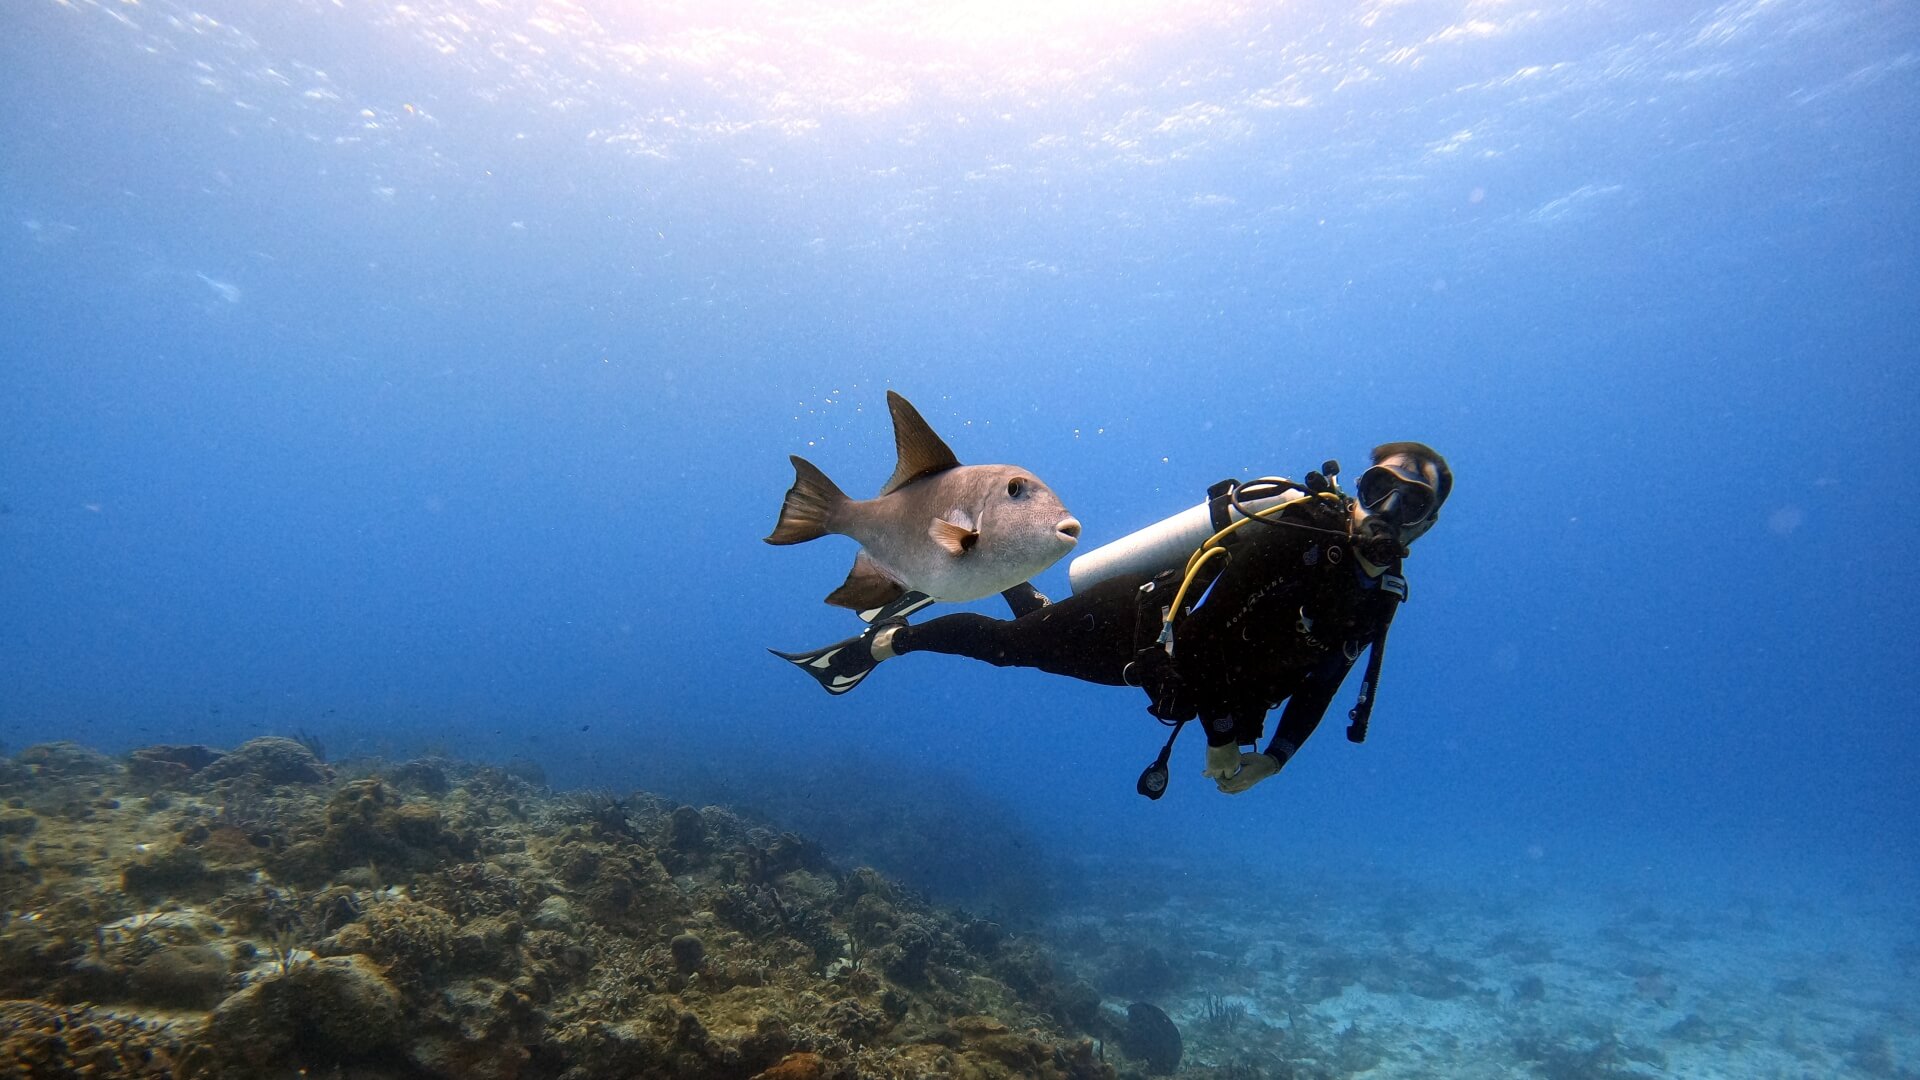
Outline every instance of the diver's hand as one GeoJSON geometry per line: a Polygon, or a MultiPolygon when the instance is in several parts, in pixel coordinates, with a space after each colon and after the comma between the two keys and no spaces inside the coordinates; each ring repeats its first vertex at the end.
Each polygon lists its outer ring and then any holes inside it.
{"type": "Polygon", "coordinates": [[[1227,775],[1219,776],[1212,771],[1213,749],[1209,749],[1209,776],[1217,776],[1216,783],[1217,789],[1223,793],[1232,794],[1242,793],[1261,781],[1276,774],[1282,765],[1276,758],[1264,753],[1246,753],[1238,755],[1238,767],[1227,775]]]}
{"type": "Polygon", "coordinates": [[[1139,652],[1122,675],[1127,684],[1141,686],[1151,699],[1147,710],[1157,718],[1170,723],[1194,719],[1198,712],[1183,680],[1173,666],[1173,662],[1159,646],[1152,646],[1139,652]]]}
{"type": "Polygon", "coordinates": [[[1232,777],[1242,769],[1242,758],[1240,747],[1232,742],[1221,746],[1209,746],[1206,755],[1206,766],[1202,773],[1203,777],[1215,779],[1222,782],[1232,777]]]}

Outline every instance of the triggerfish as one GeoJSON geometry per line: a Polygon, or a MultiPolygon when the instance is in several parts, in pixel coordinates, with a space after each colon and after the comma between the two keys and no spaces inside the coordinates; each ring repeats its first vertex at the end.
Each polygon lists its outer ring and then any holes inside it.
{"type": "Polygon", "coordinates": [[[1020,585],[1064,556],[1076,543],[1082,527],[1048,486],[1027,470],[1009,465],[963,465],[911,404],[895,391],[887,394],[898,454],[897,469],[875,499],[853,500],[807,459],[791,456],[796,476],[767,544],[797,544],[831,533],[849,536],[862,546],[845,581],[825,598],[827,603],[859,611],[881,608],[914,591],[936,601],[964,602],[990,596],[1020,585]]]}

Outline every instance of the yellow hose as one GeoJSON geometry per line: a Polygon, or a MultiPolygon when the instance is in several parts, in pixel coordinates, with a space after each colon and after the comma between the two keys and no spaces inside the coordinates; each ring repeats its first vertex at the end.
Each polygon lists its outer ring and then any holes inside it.
{"type": "Polygon", "coordinates": [[[1299,503],[1315,499],[1336,500],[1340,497],[1332,493],[1324,492],[1317,494],[1304,494],[1244,516],[1220,529],[1199,546],[1189,557],[1181,584],[1163,617],[1163,625],[1159,640],[1171,656],[1173,651],[1172,628],[1177,615],[1182,609],[1186,595],[1202,568],[1216,556],[1228,554],[1222,543],[1228,535],[1255,518],[1267,518],[1299,503]]]}

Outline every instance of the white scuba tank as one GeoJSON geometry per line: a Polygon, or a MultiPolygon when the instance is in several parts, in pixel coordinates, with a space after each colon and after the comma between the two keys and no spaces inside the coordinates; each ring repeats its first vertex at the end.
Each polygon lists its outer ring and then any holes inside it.
{"type": "MultiPolygon", "coordinates": [[[[1129,574],[1154,573],[1183,565],[1191,554],[1217,532],[1208,500],[1072,559],[1068,572],[1071,589],[1075,594],[1112,577],[1129,574]]],[[[1242,499],[1240,505],[1257,512],[1304,496],[1302,487],[1284,478],[1263,477],[1242,486],[1256,490],[1272,485],[1281,485],[1274,494],[1242,499]]],[[[1229,522],[1243,519],[1246,515],[1230,502],[1225,509],[1229,522]]]]}

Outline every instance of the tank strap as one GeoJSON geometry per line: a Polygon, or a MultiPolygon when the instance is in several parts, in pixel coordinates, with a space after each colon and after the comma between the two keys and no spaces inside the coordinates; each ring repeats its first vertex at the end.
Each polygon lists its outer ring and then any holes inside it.
{"type": "Polygon", "coordinates": [[[1215,533],[1226,528],[1231,520],[1230,516],[1233,494],[1241,484],[1237,478],[1229,477],[1213,484],[1207,490],[1207,501],[1212,528],[1215,533]]]}

